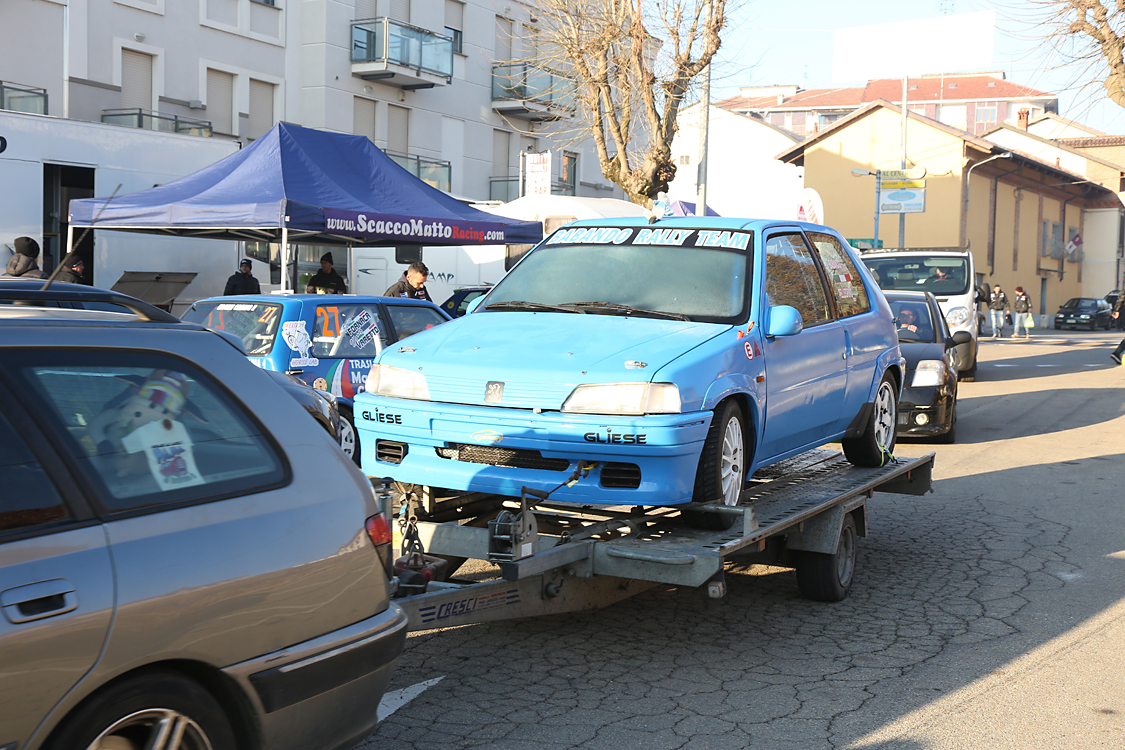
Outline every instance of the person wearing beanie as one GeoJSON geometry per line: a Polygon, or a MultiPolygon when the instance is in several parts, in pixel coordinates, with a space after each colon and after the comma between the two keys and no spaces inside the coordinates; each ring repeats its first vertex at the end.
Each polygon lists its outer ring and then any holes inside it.
{"type": "Polygon", "coordinates": [[[342,277],[334,270],[332,252],[327,252],[320,258],[321,270],[309,280],[307,286],[309,293],[326,294],[347,294],[346,284],[342,277]]]}
{"type": "Polygon", "coordinates": [[[15,254],[9,259],[4,276],[11,277],[34,279],[44,279],[48,276],[39,268],[37,261],[40,251],[38,243],[32,238],[24,236],[14,239],[15,254]]]}
{"type": "Polygon", "coordinates": [[[1023,330],[1025,340],[1030,338],[1029,328],[1027,322],[1031,314],[1032,305],[1029,297],[1024,291],[1022,287],[1017,286],[1015,289],[1015,296],[1012,303],[1014,328],[1013,335],[1014,340],[1020,338],[1020,331],[1023,330]]]}
{"type": "Polygon", "coordinates": [[[259,281],[252,274],[252,263],[250,259],[244,258],[240,263],[238,272],[229,277],[224,290],[224,296],[239,295],[256,295],[261,293],[259,281]]]}
{"type": "Polygon", "coordinates": [[[70,252],[63,259],[61,265],[61,269],[55,277],[54,281],[78,284],[83,284],[87,283],[81,278],[84,271],[84,261],[78,253],[74,252],[70,252]]]}

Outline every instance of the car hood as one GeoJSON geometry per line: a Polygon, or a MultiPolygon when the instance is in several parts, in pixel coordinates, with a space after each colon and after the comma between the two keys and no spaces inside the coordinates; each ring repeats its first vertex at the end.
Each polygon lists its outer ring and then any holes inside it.
{"type": "Polygon", "coordinates": [[[730,329],[731,325],[632,317],[586,314],[515,312],[485,312],[471,314],[419,333],[384,351],[378,363],[423,372],[432,401],[483,405],[488,383],[504,383],[500,400],[494,405],[521,408],[559,409],[577,384],[651,381],[654,373],[677,357],[730,329]]]}
{"type": "Polygon", "coordinates": [[[1095,308],[1060,307],[1056,315],[1064,314],[1068,314],[1072,315],[1077,314],[1094,314],[1099,311],[1095,308]]]}
{"type": "Polygon", "coordinates": [[[945,350],[942,344],[926,342],[904,342],[900,341],[899,345],[902,355],[907,361],[907,369],[913,371],[916,367],[918,362],[924,360],[941,360],[944,356],[945,350]]]}

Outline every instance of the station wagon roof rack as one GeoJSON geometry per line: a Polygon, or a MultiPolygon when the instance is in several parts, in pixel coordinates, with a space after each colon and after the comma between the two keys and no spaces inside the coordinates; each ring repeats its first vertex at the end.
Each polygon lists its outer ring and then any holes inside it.
{"type": "Polygon", "coordinates": [[[74,284],[54,282],[48,289],[42,290],[38,278],[34,282],[23,280],[6,279],[0,281],[0,299],[26,301],[30,303],[43,302],[77,301],[96,302],[118,305],[127,309],[143,321],[166,323],[179,323],[179,319],[163,310],[133,297],[116,292],[74,284]]]}

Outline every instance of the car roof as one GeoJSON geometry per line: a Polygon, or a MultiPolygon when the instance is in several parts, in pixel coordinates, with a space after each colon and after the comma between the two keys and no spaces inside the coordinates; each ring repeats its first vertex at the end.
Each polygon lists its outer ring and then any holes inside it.
{"type": "MultiPolygon", "coordinates": [[[[78,284],[51,281],[47,289],[43,289],[45,282],[40,279],[33,280],[23,279],[2,279],[0,283],[0,299],[24,301],[28,302],[43,301],[91,301],[119,305],[131,310],[138,319],[142,320],[164,322],[178,322],[177,318],[169,313],[134,297],[110,290],[78,284]]],[[[29,309],[44,309],[33,306],[29,309]]]]}
{"type": "Polygon", "coordinates": [[[607,226],[626,227],[647,227],[663,229],[672,228],[690,228],[714,230],[760,230],[777,226],[798,227],[811,231],[833,231],[829,227],[795,220],[716,217],[712,216],[704,217],[687,216],[689,217],[666,217],[653,222],[645,217],[627,217],[588,219],[571,222],[560,229],[568,229],[583,227],[607,226]]]}
{"type": "Polygon", "coordinates": [[[286,294],[282,295],[263,294],[259,295],[243,295],[215,296],[196,300],[194,304],[204,302],[209,303],[216,302],[273,303],[283,305],[287,303],[312,301],[317,302],[328,302],[332,301],[358,303],[391,303],[398,304],[402,303],[428,307],[438,307],[434,303],[424,300],[368,295],[358,295],[346,294],[342,295],[304,294],[286,294]]]}

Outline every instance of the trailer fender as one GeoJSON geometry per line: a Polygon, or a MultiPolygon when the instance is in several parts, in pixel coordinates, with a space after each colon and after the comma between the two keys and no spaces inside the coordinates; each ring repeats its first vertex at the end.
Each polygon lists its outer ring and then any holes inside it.
{"type": "Polygon", "coordinates": [[[830,554],[836,553],[844,518],[848,514],[852,512],[858,537],[867,537],[866,508],[866,498],[859,498],[851,502],[835,506],[803,522],[787,534],[787,548],[791,551],[802,551],[830,554]]]}

